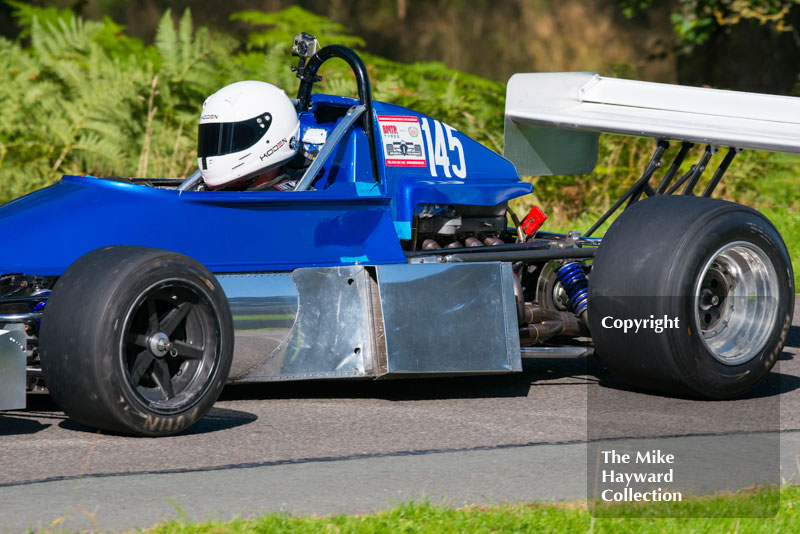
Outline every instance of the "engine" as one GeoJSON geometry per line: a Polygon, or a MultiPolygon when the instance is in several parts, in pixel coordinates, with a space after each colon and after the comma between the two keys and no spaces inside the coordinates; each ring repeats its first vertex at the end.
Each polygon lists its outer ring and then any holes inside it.
{"type": "Polygon", "coordinates": [[[506,216],[507,206],[505,203],[495,206],[475,206],[424,204],[417,211],[409,250],[431,250],[500,245],[504,244],[503,235],[507,231],[506,216]]]}
{"type": "MultiPolygon", "coordinates": [[[[579,234],[537,234],[538,227],[546,217],[537,207],[532,212],[542,215],[532,222],[530,213],[522,222],[508,210],[507,203],[494,206],[479,206],[426,204],[418,207],[412,230],[412,239],[405,242],[406,250],[419,254],[427,252],[439,255],[451,252],[457,255],[470,248],[473,253],[479,246],[488,249],[499,246],[524,243],[532,249],[573,249],[581,239],[579,234]],[[507,215],[511,215],[515,228],[508,226],[507,215]]],[[[586,320],[588,278],[589,266],[583,262],[571,260],[546,260],[542,261],[513,261],[520,339],[523,346],[532,346],[556,337],[573,338],[589,335],[586,320]]]]}

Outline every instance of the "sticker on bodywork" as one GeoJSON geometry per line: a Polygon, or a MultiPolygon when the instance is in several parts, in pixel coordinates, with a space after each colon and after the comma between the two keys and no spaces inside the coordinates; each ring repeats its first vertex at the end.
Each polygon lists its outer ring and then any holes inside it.
{"type": "Polygon", "coordinates": [[[386,166],[427,167],[419,118],[414,116],[385,116],[378,116],[385,161],[386,166]]]}

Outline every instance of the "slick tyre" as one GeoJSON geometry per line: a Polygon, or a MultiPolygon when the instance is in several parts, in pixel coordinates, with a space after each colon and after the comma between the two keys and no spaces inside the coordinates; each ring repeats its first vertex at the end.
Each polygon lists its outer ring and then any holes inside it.
{"type": "Polygon", "coordinates": [[[47,303],[41,326],[40,347],[43,376],[52,397],[71,419],[91,427],[121,433],[145,436],[163,436],[180,432],[202,418],[214,404],[227,379],[233,353],[233,329],[230,311],[224,292],[215,278],[205,267],[188,257],[164,250],[127,246],[117,246],[95,250],[78,259],[58,280],[47,303]]]}
{"type": "Polygon", "coordinates": [[[788,252],[777,230],[766,217],[749,207],[715,199],[692,197],[658,196],[635,203],[617,219],[606,234],[594,260],[589,282],[589,325],[597,353],[608,368],[629,385],[669,393],[716,399],[737,397],[756,384],[770,371],[784,346],[792,320],[794,301],[794,280],[788,252]],[[663,320],[661,331],[652,322],[635,332],[613,327],[615,319],[663,320]]]}

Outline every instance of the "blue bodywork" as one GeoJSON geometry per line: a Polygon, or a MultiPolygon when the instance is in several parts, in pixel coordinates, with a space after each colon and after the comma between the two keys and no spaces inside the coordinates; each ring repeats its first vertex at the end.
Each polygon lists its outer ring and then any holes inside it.
{"type": "MultiPolygon", "coordinates": [[[[380,132],[380,117],[399,117],[420,124],[426,166],[386,166],[381,133],[377,135],[379,180],[372,177],[369,145],[363,129],[357,124],[344,137],[309,192],[240,192],[180,191],[92,177],[66,176],[58,183],[1,206],[0,227],[4,228],[4,253],[0,260],[0,274],[59,275],[81,255],[109,245],[136,245],[166,249],[188,255],[218,273],[292,270],[299,267],[362,264],[406,263],[400,240],[410,238],[412,217],[424,204],[493,206],[531,192],[531,184],[521,181],[512,163],[464,135],[422,114],[397,106],[375,102],[376,132],[380,132]]],[[[358,102],[351,99],[315,94],[311,110],[301,113],[301,135],[310,128],[332,131],[345,110],[358,102]]]]}

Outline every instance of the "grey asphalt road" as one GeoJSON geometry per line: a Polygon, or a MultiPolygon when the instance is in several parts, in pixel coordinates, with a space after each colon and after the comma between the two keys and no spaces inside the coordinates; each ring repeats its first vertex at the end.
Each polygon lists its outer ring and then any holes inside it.
{"type": "MultiPolygon", "coordinates": [[[[736,401],[714,402],[665,397],[624,389],[594,359],[526,361],[524,373],[506,376],[373,382],[339,382],[229,386],[209,416],[182,435],[157,440],[100,434],[69,421],[45,395],[29,395],[27,410],[0,413],[0,532],[20,532],[29,527],[116,530],[150,526],[161,520],[186,514],[192,521],[281,510],[297,514],[363,513],[406,501],[424,499],[451,504],[584,499],[587,494],[587,444],[608,443],[648,443],[693,459],[694,465],[718,462],[724,471],[736,471],[744,464],[787,481],[797,481],[800,446],[800,314],[798,309],[787,347],[775,369],[757,390],[736,401]],[[776,446],[758,464],[749,441],[764,436],[776,446]],[[721,447],[731,447],[734,452],[721,454],[721,447]]],[[[703,474],[686,464],[684,480],[703,474]]]]}

